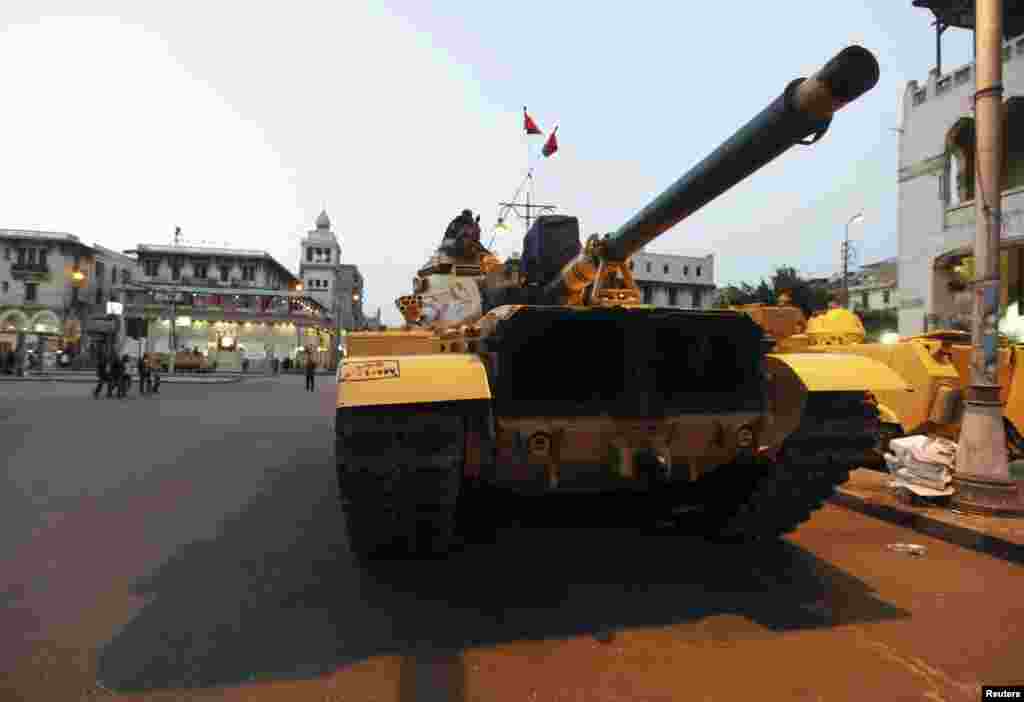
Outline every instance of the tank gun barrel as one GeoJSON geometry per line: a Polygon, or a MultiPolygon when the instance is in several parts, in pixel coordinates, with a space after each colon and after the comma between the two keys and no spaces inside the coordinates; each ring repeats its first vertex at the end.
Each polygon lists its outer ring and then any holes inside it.
{"type": "Polygon", "coordinates": [[[549,296],[564,300],[593,281],[600,259],[621,262],[666,231],[795,145],[816,143],[827,131],[834,113],[872,88],[879,80],[879,65],[873,54],[863,47],[854,45],[843,49],[813,76],[790,81],[781,95],[703,160],[687,172],[612,234],[598,241],[591,241],[581,256],[568,264],[546,290],[549,296]]]}

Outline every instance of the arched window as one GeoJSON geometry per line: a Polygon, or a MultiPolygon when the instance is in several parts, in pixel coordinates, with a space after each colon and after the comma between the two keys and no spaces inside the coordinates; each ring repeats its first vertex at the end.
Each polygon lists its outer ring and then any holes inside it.
{"type": "Polygon", "coordinates": [[[946,145],[949,162],[950,181],[946,199],[948,206],[955,206],[974,199],[975,126],[973,118],[965,117],[958,120],[947,133],[946,145]]]}

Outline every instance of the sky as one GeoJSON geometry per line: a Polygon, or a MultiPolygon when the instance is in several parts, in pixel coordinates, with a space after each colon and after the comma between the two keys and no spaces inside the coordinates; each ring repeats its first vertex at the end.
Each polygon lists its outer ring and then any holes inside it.
{"type": "MultiPolygon", "coordinates": [[[[874,52],[882,68],[874,90],[837,114],[827,135],[813,147],[796,147],[663,235],[648,251],[716,256],[716,283],[756,282],[782,264],[816,276],[837,271],[845,223],[859,211],[865,218],[849,230],[862,264],[897,255],[896,173],[898,128],[906,82],[925,79],[936,58],[931,14],[904,1],[820,2],[731,3],[433,2],[124,2],[64,2],[8,0],[0,12],[0,228],[56,229],[114,249],[170,242],[175,225],[188,243],[263,249],[297,273],[300,240],[325,206],[341,242],[343,262],[357,264],[365,278],[364,311],[394,325],[401,322],[393,300],[408,292],[416,270],[436,248],[449,221],[465,207],[481,214],[485,244],[498,215],[498,202],[510,199],[533,164],[534,199],[580,219],[583,235],[613,231],[779,95],[790,80],[811,75],[842,48],[854,42],[874,52]],[[546,133],[558,125],[559,151],[547,160],[538,156],[544,138],[523,136],[523,105],[546,133]]],[[[943,37],[943,71],[971,61],[971,32],[951,29],[943,37]]],[[[520,250],[524,230],[519,224],[493,244],[501,256],[520,250]]]]}

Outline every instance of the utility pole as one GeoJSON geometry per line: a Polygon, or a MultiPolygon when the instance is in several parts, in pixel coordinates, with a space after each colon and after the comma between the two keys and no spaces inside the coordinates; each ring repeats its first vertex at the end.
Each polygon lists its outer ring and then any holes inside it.
{"type": "Polygon", "coordinates": [[[849,236],[849,226],[855,222],[863,220],[863,213],[857,213],[850,218],[846,225],[844,240],[841,248],[842,262],[842,279],[843,301],[843,307],[849,309],[850,305],[848,285],[849,269],[849,264],[853,256],[853,251],[850,245],[849,236]]]}
{"type": "Polygon", "coordinates": [[[954,502],[966,511],[1024,516],[1024,504],[1015,481],[1010,479],[998,373],[999,271],[1001,227],[1002,158],[1005,148],[1002,95],[1003,0],[975,0],[975,43],[976,65],[975,121],[977,178],[975,203],[976,225],[974,256],[971,383],[968,389],[956,459],[954,502]]]}
{"type": "MultiPolygon", "coordinates": [[[[177,286],[172,284],[171,293],[171,307],[169,339],[170,343],[169,366],[170,374],[175,372],[176,353],[177,351],[176,342],[176,308],[177,286]]],[[[176,248],[180,246],[181,236],[181,227],[176,225],[173,240],[173,246],[176,248]]],[[[173,271],[174,261],[172,258],[172,282],[174,276],[173,271]]]]}

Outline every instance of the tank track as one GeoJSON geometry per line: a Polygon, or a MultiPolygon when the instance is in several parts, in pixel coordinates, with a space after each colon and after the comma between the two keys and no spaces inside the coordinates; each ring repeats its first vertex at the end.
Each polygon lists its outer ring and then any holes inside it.
{"type": "Polygon", "coordinates": [[[708,476],[710,493],[706,499],[707,535],[715,538],[751,541],[774,539],[793,531],[823,505],[837,487],[849,479],[849,473],[876,444],[878,429],[878,413],[876,408],[862,402],[862,395],[854,393],[815,393],[809,398],[803,421],[799,429],[784,442],[776,460],[757,459],[752,466],[737,466],[733,469],[720,469],[708,476]]]}
{"type": "Polygon", "coordinates": [[[464,456],[464,417],[425,409],[389,409],[384,406],[373,413],[339,415],[337,461],[340,500],[346,523],[350,550],[361,561],[389,556],[434,556],[446,554],[453,544],[457,502],[464,456]]]}

